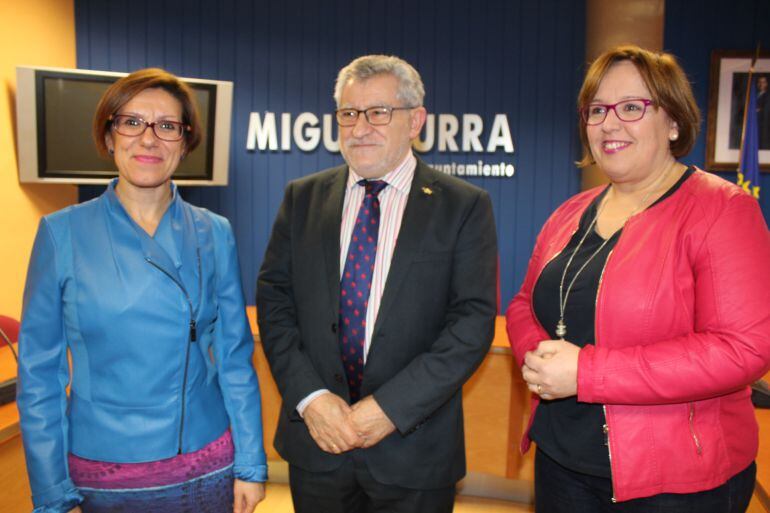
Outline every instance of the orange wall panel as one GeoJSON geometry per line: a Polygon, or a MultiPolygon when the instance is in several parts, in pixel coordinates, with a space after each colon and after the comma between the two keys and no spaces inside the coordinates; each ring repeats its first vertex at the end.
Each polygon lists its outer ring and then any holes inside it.
{"type": "Polygon", "coordinates": [[[74,68],[76,64],[74,9],[73,0],[0,0],[0,18],[3,22],[0,32],[0,139],[0,285],[0,313],[18,318],[21,313],[22,294],[29,255],[40,217],[77,201],[77,188],[70,185],[20,185],[18,178],[16,139],[16,110],[15,106],[16,88],[16,65],[31,65],[74,68]]]}

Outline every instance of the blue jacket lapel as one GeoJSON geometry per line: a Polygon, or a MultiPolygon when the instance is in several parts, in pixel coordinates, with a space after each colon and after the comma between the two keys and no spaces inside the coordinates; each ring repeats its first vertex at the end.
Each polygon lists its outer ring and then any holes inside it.
{"type": "MultiPolygon", "coordinates": [[[[164,270],[179,283],[184,283],[179,274],[179,270],[173,258],[162,248],[160,244],[133,220],[120,202],[114,190],[117,179],[111,182],[105,194],[113,226],[112,233],[124,239],[129,239],[133,236],[137,237],[141,245],[143,257],[164,270]],[[130,229],[130,233],[125,231],[130,229]]],[[[184,241],[181,232],[185,231],[183,225],[185,221],[181,201],[174,188],[172,203],[167,214],[172,214],[171,225],[177,246],[186,244],[192,241],[184,241]]],[[[188,253],[187,248],[181,247],[182,254],[188,253]]],[[[194,247],[192,253],[194,259],[196,254],[194,247]]],[[[188,263],[182,261],[182,266],[188,263]]]]}

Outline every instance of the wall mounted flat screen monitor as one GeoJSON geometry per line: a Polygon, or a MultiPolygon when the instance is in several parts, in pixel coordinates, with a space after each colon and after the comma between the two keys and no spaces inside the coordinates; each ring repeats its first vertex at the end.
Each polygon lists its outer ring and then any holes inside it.
{"type": "MultiPolygon", "coordinates": [[[[17,129],[20,179],[21,183],[40,182],[87,184],[106,183],[118,174],[113,161],[99,156],[91,136],[91,126],[97,103],[108,87],[126,73],[35,67],[17,67],[17,129]]],[[[227,185],[228,175],[233,82],[182,78],[193,90],[197,102],[204,133],[200,146],[183,160],[174,175],[174,181],[181,185],[227,185]]]]}

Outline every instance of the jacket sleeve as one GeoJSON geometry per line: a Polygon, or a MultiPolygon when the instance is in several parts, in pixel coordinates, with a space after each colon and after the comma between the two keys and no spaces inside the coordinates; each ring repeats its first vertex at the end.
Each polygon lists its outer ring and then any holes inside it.
{"type": "Polygon", "coordinates": [[[296,408],[301,401],[313,392],[327,388],[324,382],[318,374],[303,347],[298,322],[296,305],[293,291],[292,246],[291,234],[293,201],[293,185],[289,183],[276,218],[257,281],[257,306],[260,335],[267,359],[283,400],[283,407],[288,417],[297,421],[301,420],[296,408]]]}
{"type": "Polygon", "coordinates": [[[770,236],[756,200],[746,194],[732,196],[707,230],[691,264],[695,283],[695,296],[692,333],[645,345],[614,349],[588,345],[580,351],[578,371],[578,401],[611,404],[656,404],[677,403],[710,398],[739,390],[764,375],[770,366],[770,236]]]}
{"type": "Polygon", "coordinates": [[[252,361],[254,344],[245,309],[237,251],[233,233],[228,221],[218,216],[212,216],[214,220],[218,314],[215,326],[215,334],[213,346],[219,381],[230,421],[235,451],[234,473],[237,479],[252,482],[263,482],[267,480],[267,466],[263,440],[260,389],[252,361]]]}
{"type": "Polygon", "coordinates": [[[17,403],[20,415],[20,424],[35,513],[58,513],[67,511],[82,501],[70,478],[67,463],[68,433],[66,385],[70,380],[63,317],[61,266],[57,256],[57,249],[48,223],[43,219],[40,223],[34,244],[26,281],[21,329],[19,337],[19,353],[17,403]]]}
{"type": "Polygon", "coordinates": [[[541,261],[544,255],[548,240],[547,236],[549,223],[547,221],[537,238],[520,291],[514,297],[506,310],[506,324],[508,337],[515,359],[519,366],[523,365],[525,353],[535,349],[540,341],[550,339],[548,335],[539,324],[534,315],[531,302],[533,290],[538,277],[537,271],[541,266],[541,261]]]}
{"type": "Polygon", "coordinates": [[[428,350],[412,360],[408,365],[380,387],[374,394],[375,399],[388,417],[402,434],[408,433],[460,390],[485,357],[494,338],[494,324],[497,311],[496,291],[497,267],[497,238],[491,202],[486,192],[479,192],[469,208],[468,213],[460,226],[452,260],[451,286],[448,293],[445,325],[428,350]]]}

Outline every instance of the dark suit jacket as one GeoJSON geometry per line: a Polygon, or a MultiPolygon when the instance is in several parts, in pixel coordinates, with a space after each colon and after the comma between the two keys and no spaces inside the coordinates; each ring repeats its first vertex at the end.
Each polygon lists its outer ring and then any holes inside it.
{"type": "MultiPolygon", "coordinates": [[[[496,306],[497,247],[493,211],[486,191],[434,170],[418,161],[364,370],[361,396],[372,395],[398,429],[377,445],[363,451],[369,470],[379,482],[420,489],[450,486],[465,474],[465,462],[461,388],[486,355],[493,337],[496,306]]],[[[275,443],[276,450],[291,464],[310,471],[327,471],[338,467],[346,456],[329,455],[318,448],[295,409],[298,403],[313,391],[325,388],[349,400],[338,343],[340,225],[348,167],[341,166],[294,181],[287,186],[258,278],[257,305],[262,344],[283,399],[275,443]]]]}

